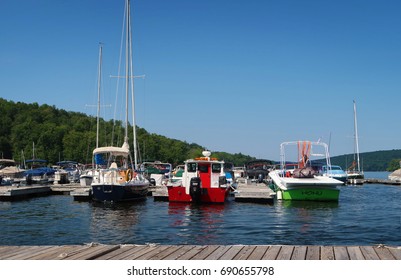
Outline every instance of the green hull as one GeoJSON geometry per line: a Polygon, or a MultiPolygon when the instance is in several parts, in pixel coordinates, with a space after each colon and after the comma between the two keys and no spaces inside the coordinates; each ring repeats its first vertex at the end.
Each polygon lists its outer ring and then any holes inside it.
{"type": "Polygon", "coordinates": [[[282,192],[282,199],[285,200],[303,200],[324,201],[338,201],[339,199],[339,194],[340,190],[335,188],[330,189],[308,188],[303,188],[301,189],[280,190],[278,190],[282,192]]]}

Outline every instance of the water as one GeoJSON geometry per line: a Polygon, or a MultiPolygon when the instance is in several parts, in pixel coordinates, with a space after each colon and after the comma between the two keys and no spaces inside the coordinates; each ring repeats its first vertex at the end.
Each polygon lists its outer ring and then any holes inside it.
{"type": "MultiPolygon", "coordinates": [[[[272,205],[239,203],[231,200],[224,205],[203,205],[199,206],[164,202],[154,202],[151,197],[141,204],[109,206],[87,202],[75,202],[71,196],[51,196],[12,202],[0,202],[0,245],[49,245],[80,244],[94,242],[105,244],[144,244],[148,243],[169,244],[279,244],[302,245],[372,245],[376,244],[401,245],[401,186],[366,184],[362,186],[341,186],[340,199],[338,203],[317,202],[299,202],[277,201],[272,205]]],[[[376,174],[366,174],[366,178],[386,178],[381,172],[376,174]]]]}

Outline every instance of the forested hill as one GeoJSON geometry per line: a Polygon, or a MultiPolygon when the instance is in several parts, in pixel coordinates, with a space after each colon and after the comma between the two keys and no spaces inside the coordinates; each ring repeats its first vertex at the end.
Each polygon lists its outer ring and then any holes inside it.
{"type": "MultiPolygon", "coordinates": [[[[61,160],[73,160],[82,163],[91,163],[91,156],[96,144],[96,118],[82,113],[70,112],[47,105],[30,104],[10,101],[0,98],[0,151],[3,158],[12,158],[18,161],[24,159],[32,159],[34,150],[36,159],[44,159],[53,164],[61,160]]],[[[200,145],[168,138],[160,135],[148,133],[144,128],[137,128],[137,137],[140,150],[141,160],[146,161],[158,160],[175,164],[182,164],[184,160],[200,156],[203,149],[200,145]]],[[[122,121],[106,121],[101,118],[100,123],[99,146],[111,145],[121,146],[124,134],[122,121]]],[[[245,162],[256,159],[246,155],[212,151],[214,156],[241,167],[245,162]]],[[[132,144],[132,128],[131,126],[129,138],[132,144]]]]}
{"type": "MultiPolygon", "coordinates": [[[[401,167],[399,163],[401,159],[401,149],[396,150],[378,151],[372,152],[360,153],[360,162],[361,166],[364,171],[393,171],[401,167]]],[[[351,165],[354,159],[354,155],[343,155],[330,158],[333,165],[339,165],[345,169],[351,165]]]]}

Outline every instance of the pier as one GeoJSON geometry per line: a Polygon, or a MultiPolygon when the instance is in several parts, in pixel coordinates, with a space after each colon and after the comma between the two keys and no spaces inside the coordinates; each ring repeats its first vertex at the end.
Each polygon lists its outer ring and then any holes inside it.
{"type": "Polygon", "coordinates": [[[86,245],[42,246],[0,246],[0,260],[401,260],[401,247],[390,247],[382,245],[374,246],[326,246],[258,245],[143,245],[112,245],[88,244],[86,245]]]}

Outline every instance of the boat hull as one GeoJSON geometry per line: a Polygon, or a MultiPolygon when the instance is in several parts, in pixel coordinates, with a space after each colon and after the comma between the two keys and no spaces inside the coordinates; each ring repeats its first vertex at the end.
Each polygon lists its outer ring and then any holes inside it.
{"type": "Polygon", "coordinates": [[[99,202],[118,202],[133,201],[144,200],[147,198],[148,190],[148,184],[134,185],[115,185],[101,184],[92,185],[92,199],[99,202]]]}
{"type": "Polygon", "coordinates": [[[172,202],[198,203],[223,203],[225,202],[229,192],[229,188],[201,188],[201,193],[199,199],[194,199],[191,195],[186,193],[186,188],[182,186],[168,186],[168,193],[169,201],[172,202]]]}
{"type": "Polygon", "coordinates": [[[321,201],[339,201],[339,196],[340,190],[335,188],[331,189],[323,188],[299,188],[295,189],[280,190],[276,191],[281,193],[277,196],[284,200],[300,200],[321,201]]]}
{"type": "Polygon", "coordinates": [[[312,178],[289,178],[280,176],[278,171],[274,171],[269,174],[275,186],[275,190],[277,194],[277,199],[288,200],[330,201],[338,201],[340,190],[336,187],[343,184],[341,181],[331,178],[323,176],[315,176],[312,178]]]}

